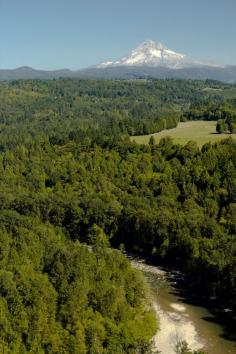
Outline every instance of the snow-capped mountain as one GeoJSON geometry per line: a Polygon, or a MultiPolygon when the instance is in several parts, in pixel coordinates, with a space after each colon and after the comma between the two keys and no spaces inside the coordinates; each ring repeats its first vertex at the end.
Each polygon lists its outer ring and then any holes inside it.
{"type": "Polygon", "coordinates": [[[65,78],[120,79],[132,79],[148,78],[165,79],[170,78],[200,80],[207,80],[205,79],[217,80],[232,83],[236,83],[236,66],[223,66],[211,64],[192,59],[184,54],[179,53],[169,49],[161,43],[157,43],[151,40],[147,40],[131,52],[131,54],[116,61],[110,61],[104,62],[98,65],[79,70],[74,71],[66,69],[53,71],[38,70],[28,67],[24,67],[8,70],[0,69],[0,81],[8,81],[20,79],[52,79],[65,78]]]}
{"type": "Polygon", "coordinates": [[[121,67],[119,66],[143,66],[156,67],[160,66],[172,69],[180,69],[184,68],[210,65],[193,59],[183,54],[179,53],[167,48],[166,46],[161,43],[158,43],[151,40],[148,40],[144,42],[131,52],[131,54],[119,60],[115,61],[109,61],[103,62],[97,65],[96,68],[121,67]]]}

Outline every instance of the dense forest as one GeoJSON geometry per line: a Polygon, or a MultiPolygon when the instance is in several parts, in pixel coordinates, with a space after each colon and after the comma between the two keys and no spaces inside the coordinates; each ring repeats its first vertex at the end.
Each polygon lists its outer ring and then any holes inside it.
{"type": "Polygon", "coordinates": [[[184,112],[182,116],[182,121],[189,120],[196,120],[217,121],[216,130],[219,134],[228,132],[229,133],[236,133],[236,98],[232,98],[219,102],[214,102],[210,101],[193,103],[190,105],[189,109],[184,112]]]}
{"type": "Polygon", "coordinates": [[[235,107],[236,87],[212,82],[167,80],[115,81],[56,80],[52,81],[18,81],[0,84],[0,202],[0,300],[1,312],[0,351],[6,353],[148,353],[149,342],[156,330],[156,319],[151,309],[148,289],[140,273],[132,269],[122,253],[124,249],[153,258],[157,261],[184,270],[189,276],[194,290],[199,296],[214,297],[232,309],[236,310],[236,142],[228,139],[214,145],[205,144],[200,150],[193,141],[183,146],[175,145],[168,136],[158,144],[138,145],[130,141],[129,135],[147,133],[175,126],[182,119],[209,119],[208,115],[193,118],[193,111],[205,111],[207,106],[235,107]]]}
{"type": "MultiPolygon", "coordinates": [[[[119,81],[62,80],[42,81],[14,81],[10,83],[4,83],[0,85],[0,96],[1,102],[0,111],[1,149],[26,141],[32,137],[36,139],[45,134],[52,144],[64,144],[70,140],[89,146],[96,144],[104,146],[111,146],[112,142],[133,135],[148,134],[175,127],[180,120],[195,119],[209,119],[204,113],[204,106],[209,113],[209,105],[220,105],[224,104],[236,95],[236,86],[219,83],[212,81],[151,80],[119,81]]],[[[222,117],[210,117],[216,120],[222,117]]]]}

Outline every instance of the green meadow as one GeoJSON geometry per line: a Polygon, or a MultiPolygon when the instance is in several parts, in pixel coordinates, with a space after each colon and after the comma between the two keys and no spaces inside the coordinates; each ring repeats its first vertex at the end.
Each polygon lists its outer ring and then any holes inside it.
{"type": "Polygon", "coordinates": [[[216,121],[190,121],[186,122],[179,123],[177,127],[172,129],[162,131],[158,133],[147,135],[139,136],[135,136],[131,139],[139,144],[147,144],[151,136],[155,137],[155,142],[158,143],[161,138],[168,136],[172,137],[175,143],[181,144],[185,144],[191,140],[196,142],[200,148],[204,143],[210,142],[214,143],[220,140],[230,137],[230,136],[235,139],[236,135],[226,134],[220,134],[216,133],[216,121]]]}

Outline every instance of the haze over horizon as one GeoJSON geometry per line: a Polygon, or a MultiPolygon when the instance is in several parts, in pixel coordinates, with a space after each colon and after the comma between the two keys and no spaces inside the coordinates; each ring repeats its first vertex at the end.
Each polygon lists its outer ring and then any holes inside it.
{"type": "Polygon", "coordinates": [[[202,0],[197,1],[191,0],[163,0],[131,0],[128,4],[123,0],[78,1],[74,0],[42,0],[38,3],[27,0],[18,1],[14,0],[0,0],[0,14],[1,44],[0,69],[10,69],[24,66],[28,66],[38,69],[53,70],[63,68],[68,68],[74,70],[91,66],[106,60],[115,60],[126,55],[142,42],[148,39],[164,43],[169,48],[197,59],[224,65],[231,65],[236,64],[236,48],[234,44],[236,33],[234,18],[236,11],[236,2],[232,0],[216,1],[210,0],[206,3],[202,0]]]}

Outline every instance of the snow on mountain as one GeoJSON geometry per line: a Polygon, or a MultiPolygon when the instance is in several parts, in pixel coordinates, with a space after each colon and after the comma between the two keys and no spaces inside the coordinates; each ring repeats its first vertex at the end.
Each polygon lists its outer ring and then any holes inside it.
{"type": "Polygon", "coordinates": [[[118,67],[121,66],[143,66],[156,67],[160,66],[172,69],[180,69],[189,67],[206,65],[210,65],[190,58],[183,54],[179,53],[167,48],[166,46],[161,43],[157,43],[151,40],[147,40],[140,45],[132,51],[130,55],[116,61],[106,61],[101,63],[96,66],[96,68],[118,67]]]}

